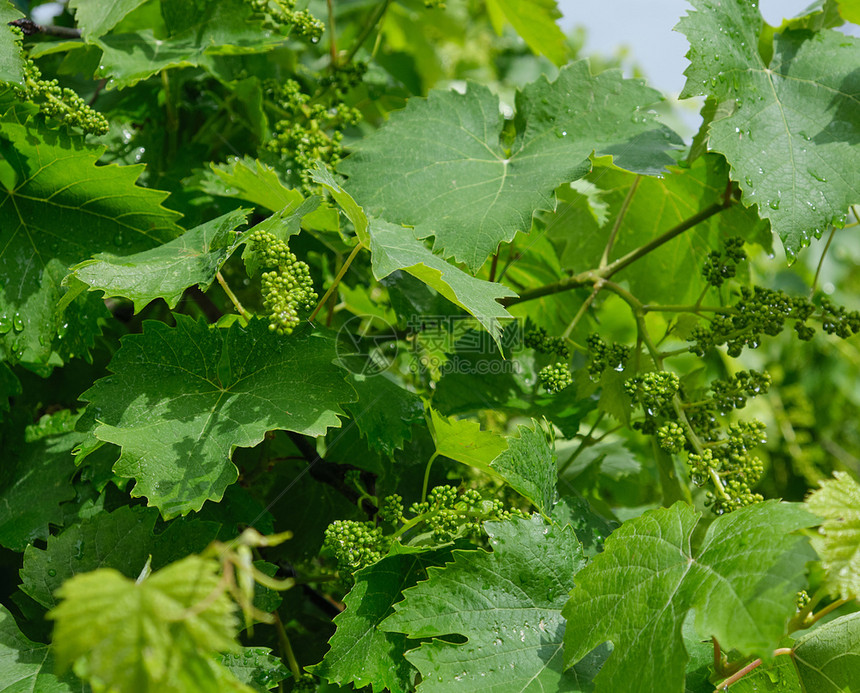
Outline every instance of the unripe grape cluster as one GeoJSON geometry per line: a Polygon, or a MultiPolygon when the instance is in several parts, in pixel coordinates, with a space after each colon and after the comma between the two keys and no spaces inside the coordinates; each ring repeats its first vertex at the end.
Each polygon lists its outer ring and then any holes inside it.
{"type": "Polygon", "coordinates": [[[586,340],[590,358],[588,369],[590,375],[593,380],[598,380],[606,369],[611,369],[617,371],[623,371],[630,355],[630,348],[624,344],[614,343],[610,345],[603,341],[599,335],[591,333],[586,340]]]}
{"type": "Polygon", "coordinates": [[[571,354],[570,349],[563,338],[558,336],[549,337],[545,329],[540,327],[527,331],[524,337],[524,345],[540,353],[547,354],[555,354],[562,358],[569,359],[571,354]]]}
{"type": "Polygon", "coordinates": [[[266,149],[283,158],[289,170],[296,178],[303,191],[309,195],[319,191],[311,176],[317,160],[333,170],[343,156],[343,130],[361,121],[360,111],[341,102],[344,90],[341,86],[346,82],[335,82],[334,96],[336,101],[331,103],[313,102],[310,94],[304,92],[300,84],[294,80],[287,80],[281,84],[271,81],[266,84],[267,95],[284,116],[274,123],[273,136],[265,145],[266,149]]]}
{"type": "Polygon", "coordinates": [[[767,373],[754,370],[742,370],[725,380],[719,379],[712,381],[711,386],[714,402],[718,410],[723,414],[732,409],[741,409],[745,407],[748,398],[767,393],[771,383],[771,376],[767,373]]]}
{"type": "Polygon", "coordinates": [[[30,60],[26,60],[24,67],[24,84],[15,88],[16,95],[21,101],[30,102],[37,106],[42,115],[58,120],[70,127],[76,127],[88,134],[103,135],[108,132],[109,126],[105,117],[93,109],[77,94],[71,89],[61,88],[56,80],[44,80],[37,66],[30,60]]]}
{"type": "Polygon", "coordinates": [[[263,305],[270,314],[270,322],[269,329],[283,335],[290,334],[300,322],[299,312],[312,310],[318,297],[314,289],[308,266],[305,262],[297,260],[296,256],[291,252],[287,243],[262,230],[255,230],[250,233],[249,240],[252,250],[260,256],[263,267],[272,268],[263,272],[261,278],[263,305]]]}
{"type": "Polygon", "coordinates": [[[246,0],[254,12],[265,15],[275,26],[290,26],[292,32],[315,43],[319,41],[325,29],[324,23],[313,16],[306,10],[295,10],[295,0],[246,0]]]}
{"type": "Polygon", "coordinates": [[[667,452],[674,453],[679,452],[684,448],[686,441],[686,437],[683,427],[674,421],[668,421],[658,428],[656,433],[658,442],[661,448],[667,452]]]}
{"type": "Polygon", "coordinates": [[[569,367],[566,363],[561,362],[557,362],[543,368],[539,371],[538,378],[545,390],[551,394],[556,394],[565,389],[573,383],[573,377],[569,367]]]}
{"type": "Polygon", "coordinates": [[[704,263],[702,272],[705,279],[711,286],[720,287],[726,280],[735,277],[738,263],[746,259],[746,254],[743,248],[744,242],[742,238],[735,237],[725,239],[722,251],[712,251],[707,257],[704,263]]]}
{"type": "Polygon", "coordinates": [[[380,527],[375,526],[373,522],[361,522],[350,520],[336,520],[327,527],[324,534],[323,551],[333,556],[341,573],[352,573],[380,560],[387,552],[390,541],[385,538],[380,527]]]}
{"type": "MultiPolygon", "coordinates": [[[[798,337],[803,340],[812,339],[815,329],[806,323],[816,312],[816,306],[807,298],[790,296],[784,292],[756,286],[751,289],[744,286],[741,290],[741,298],[729,308],[714,315],[709,328],[697,327],[688,339],[694,343],[688,349],[701,357],[712,347],[724,345],[728,346],[728,355],[735,357],[740,355],[744,347],[755,349],[760,345],[763,335],[776,336],[784,330],[787,322],[792,321],[798,337]]],[[[847,310],[834,304],[828,298],[821,298],[820,317],[823,331],[846,339],[860,331],[860,312],[847,310]]]]}

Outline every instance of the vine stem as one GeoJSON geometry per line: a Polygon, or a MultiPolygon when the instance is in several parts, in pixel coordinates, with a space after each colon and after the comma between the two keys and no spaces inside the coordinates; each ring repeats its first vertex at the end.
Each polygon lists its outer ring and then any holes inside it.
{"type": "Polygon", "coordinates": [[[342,63],[344,65],[350,63],[357,53],[361,46],[368,38],[387,10],[392,0],[383,0],[377,7],[367,23],[363,27],[342,63]]]}
{"type": "Polygon", "coordinates": [[[610,235],[602,255],[599,266],[602,269],[608,265],[608,259],[616,239],[619,230],[641,180],[642,176],[637,174],[624,200],[611,230],[610,235]]]}
{"type": "Polygon", "coordinates": [[[592,442],[592,436],[605,415],[605,412],[601,411],[598,415],[587,434],[583,438],[579,445],[570,456],[558,469],[557,473],[559,477],[563,475],[583,450],[588,446],[589,442],[592,442]]]}
{"type": "Polygon", "coordinates": [[[338,64],[338,56],[336,39],[333,0],[326,0],[327,4],[328,18],[328,28],[330,35],[330,48],[331,64],[334,69],[338,64]]]}
{"type": "Polygon", "coordinates": [[[339,284],[352,262],[364,246],[359,241],[346,260],[330,286],[318,303],[314,310],[308,319],[312,323],[315,318],[339,284]]]}
{"type": "Polygon", "coordinates": [[[293,675],[294,679],[298,680],[301,675],[301,670],[296,659],[292,646],[279,614],[276,610],[274,613],[274,622],[278,635],[279,642],[284,656],[293,675]]]}
{"type": "Polygon", "coordinates": [[[246,320],[250,320],[250,315],[244,308],[241,303],[228,284],[220,271],[218,271],[215,276],[218,282],[240,315],[246,320]]]}
{"type": "MultiPolygon", "coordinates": [[[[714,693],[721,693],[727,690],[729,686],[737,682],[744,676],[762,664],[762,659],[759,658],[748,664],[739,670],[734,674],[725,680],[715,689],[714,693]]],[[[787,655],[793,654],[792,648],[779,648],[773,651],[774,656],[787,655]]]]}
{"type": "Polygon", "coordinates": [[[595,287],[591,294],[585,300],[571,322],[567,327],[562,335],[562,339],[568,339],[578,323],[585,314],[599,292],[601,287],[599,285],[595,285],[595,287]]]}
{"type": "Polygon", "coordinates": [[[523,293],[518,296],[504,298],[499,301],[504,307],[581,287],[590,284],[595,284],[601,280],[607,280],[615,274],[667,242],[672,240],[686,231],[730,206],[731,202],[716,202],[652,240],[602,268],[587,270],[578,274],[572,275],[555,282],[523,293]]]}
{"type": "Polygon", "coordinates": [[[432,465],[439,453],[435,452],[430,458],[426,466],[423,481],[422,489],[421,502],[427,501],[426,499],[429,481],[429,476],[432,465]]]}

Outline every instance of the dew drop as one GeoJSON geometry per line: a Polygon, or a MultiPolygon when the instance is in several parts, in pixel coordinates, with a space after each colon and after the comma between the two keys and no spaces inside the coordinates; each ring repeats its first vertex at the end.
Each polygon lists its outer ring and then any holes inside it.
{"type": "Polygon", "coordinates": [[[823,183],[827,182],[827,178],[819,172],[812,169],[807,169],[807,172],[814,178],[818,181],[823,183]]]}
{"type": "Polygon", "coordinates": [[[122,247],[124,240],[122,233],[118,233],[114,238],[113,240],[114,244],[118,247],[122,247]]]}
{"type": "Polygon", "coordinates": [[[777,198],[775,198],[768,202],[768,206],[772,209],[776,210],[779,209],[780,205],[780,200],[777,198]]]}
{"type": "Polygon", "coordinates": [[[13,318],[12,322],[14,331],[19,333],[22,332],[25,326],[23,319],[20,313],[16,312],[13,318]]]}
{"type": "Polygon", "coordinates": [[[745,181],[748,186],[752,186],[753,184],[752,180],[750,176],[746,176],[745,179],[745,181]]]}
{"type": "Polygon", "coordinates": [[[12,328],[12,323],[6,315],[2,315],[0,318],[0,334],[5,334],[9,333],[12,328]]]}
{"type": "Polygon", "coordinates": [[[55,577],[57,573],[56,574],[56,570],[52,569],[47,570],[47,574],[51,577],[55,577]]]}

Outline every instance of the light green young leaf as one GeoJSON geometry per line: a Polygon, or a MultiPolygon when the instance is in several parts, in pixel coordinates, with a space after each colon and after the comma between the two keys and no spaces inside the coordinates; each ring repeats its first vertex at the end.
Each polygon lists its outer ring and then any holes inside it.
{"type": "Polygon", "coordinates": [[[206,500],[220,500],[225,488],[236,480],[239,473],[230,460],[234,448],[255,446],[268,430],[283,429],[314,436],[321,435],[330,427],[340,425],[341,404],[354,400],[354,392],[344,379],[344,372],[334,365],[334,338],[330,333],[301,328],[286,339],[269,330],[264,320],[252,320],[246,329],[235,323],[225,331],[178,314],[175,329],[154,321],[145,323],[143,334],[127,336],[108,367],[116,374],[98,381],[80,398],[90,402],[99,424],[94,433],[99,439],[122,446],[122,455],[114,467],[116,475],[137,480],[132,496],[144,496],[168,518],[200,509],[206,500]]]}
{"type": "Polygon", "coordinates": [[[409,229],[373,219],[370,226],[372,265],[373,274],[379,281],[397,270],[403,270],[434,289],[447,299],[473,315],[499,345],[503,327],[502,320],[512,319],[510,314],[497,300],[517,294],[498,282],[490,282],[475,278],[434,254],[409,229]]]}
{"type": "Polygon", "coordinates": [[[404,600],[395,605],[395,613],[382,623],[383,630],[405,633],[409,638],[433,638],[405,656],[422,674],[420,689],[424,693],[456,691],[480,691],[513,693],[551,691],[591,691],[590,682],[602,658],[597,657],[565,672],[562,665],[562,638],[566,624],[560,612],[578,572],[586,561],[571,529],[548,525],[538,516],[501,523],[485,523],[493,551],[453,551],[454,560],[443,568],[430,568],[429,579],[404,592],[404,600]],[[445,641],[451,634],[467,638],[463,645],[445,641]]]}
{"type": "Polygon", "coordinates": [[[860,24],[860,0],[836,0],[839,10],[840,15],[846,20],[856,24],[860,24]]]}
{"type": "Polygon", "coordinates": [[[77,469],[70,451],[87,436],[74,430],[76,417],[67,410],[42,418],[38,424],[25,427],[28,417],[25,411],[19,409],[6,416],[0,426],[0,446],[6,453],[0,473],[0,545],[21,552],[34,540],[48,537],[48,523],[59,523],[63,515],[60,505],[76,496],[71,481],[77,469]]]}
{"type": "Polygon", "coordinates": [[[22,18],[24,15],[12,6],[8,0],[0,0],[0,81],[18,84],[23,83],[23,72],[24,62],[21,43],[17,34],[7,25],[11,22],[22,18]]]}
{"type": "Polygon", "coordinates": [[[722,102],[734,102],[732,113],[710,123],[710,148],[725,155],[731,166],[731,175],[743,191],[745,204],[757,204],[760,216],[770,220],[774,230],[780,235],[790,260],[831,223],[840,224],[850,204],[860,202],[860,174],[854,164],[860,152],[860,104],[857,99],[856,66],[860,57],[860,40],[832,29],[818,32],[788,31],[774,36],[773,57],[767,64],[761,57],[758,40],[765,26],[756,3],[712,0],[691,0],[695,10],[681,19],[677,28],[689,38],[687,82],[682,96],[709,95],[722,102]]]}
{"type": "MultiPolygon", "coordinates": [[[[225,164],[210,163],[211,171],[204,172],[198,184],[203,191],[213,195],[239,198],[274,212],[289,213],[299,208],[303,201],[303,197],[297,190],[286,187],[279,179],[274,169],[266,164],[248,157],[230,157],[225,164]]],[[[302,218],[302,227],[327,231],[337,231],[339,226],[337,211],[328,205],[321,205],[302,218]]]]}
{"type": "Polygon", "coordinates": [[[74,664],[75,673],[91,683],[97,691],[114,690],[132,693],[185,693],[190,690],[215,693],[226,691],[250,693],[253,689],[240,683],[214,656],[219,652],[240,650],[235,638],[238,628],[235,606],[220,583],[218,560],[189,556],[158,571],[138,583],[111,569],[105,568],[71,577],[57,592],[62,601],[47,616],[55,621],[54,646],[58,669],[63,670],[74,664]]]}
{"type": "Polygon", "coordinates": [[[237,244],[235,229],[245,223],[249,211],[240,209],[228,213],[188,231],[174,240],[152,249],[126,256],[118,256],[108,253],[98,253],[95,258],[73,266],[71,276],[83,282],[92,290],[102,290],[106,298],[118,296],[131,299],[134,303],[134,311],[138,312],[154,299],[163,298],[171,309],[175,306],[187,288],[196,284],[204,291],[208,289],[220,269],[232,253],[237,244]]]}
{"type": "Polygon", "coordinates": [[[85,687],[70,674],[58,678],[54,672],[54,658],[50,646],[32,641],[21,633],[12,615],[4,606],[0,605],[0,693],[83,693],[85,687]]]}
{"type": "Polygon", "coordinates": [[[473,277],[434,254],[407,228],[368,218],[363,209],[334,179],[328,171],[318,168],[314,174],[314,180],[328,189],[353,224],[360,242],[371,251],[373,275],[380,281],[396,271],[403,270],[431,287],[447,299],[473,315],[490,334],[499,346],[502,327],[499,321],[512,316],[498,303],[498,299],[516,294],[498,282],[487,282],[473,277]]]}
{"type": "Polygon", "coordinates": [[[857,686],[860,681],[860,613],[855,612],[831,621],[812,630],[800,638],[794,648],[793,656],[804,691],[808,693],[851,693],[858,690],[857,686]]]}
{"type": "Polygon", "coordinates": [[[506,439],[489,431],[482,431],[478,422],[466,419],[449,419],[430,409],[430,431],[436,446],[436,452],[458,462],[472,466],[492,476],[500,475],[490,466],[493,461],[509,447],[506,439]]]}
{"type": "Polygon", "coordinates": [[[513,488],[527,499],[547,518],[551,515],[556,496],[556,457],[553,445],[546,432],[538,421],[532,420],[531,425],[518,425],[517,430],[518,435],[507,437],[508,448],[492,461],[490,466],[513,488]]]}
{"type": "Polygon", "coordinates": [[[229,653],[221,655],[221,661],[234,677],[244,684],[257,691],[263,692],[274,688],[291,674],[282,661],[267,647],[244,647],[241,653],[229,653]]]}
{"type": "Polygon", "coordinates": [[[612,70],[593,76],[586,61],[565,66],[554,83],[542,77],[517,95],[516,137],[509,151],[500,140],[504,122],[497,97],[486,87],[470,84],[467,92],[433,91],[427,99],[412,98],[404,110],[393,114],[385,126],[359,142],[339,168],[349,176],[348,187],[370,215],[414,227],[418,238],[435,236],[435,249],[476,271],[503,241],[510,241],[517,231],[529,231],[534,211],[554,208],[554,191],[560,184],[583,177],[591,167],[586,158],[594,152],[613,155],[618,165],[641,173],[657,173],[672,161],[664,151],[679,139],[662,125],[646,109],[661,98],[658,93],[612,70]]]}
{"type": "MultiPolygon", "coordinates": [[[[797,669],[792,657],[779,656],[755,669],[730,686],[731,693],[809,693],[813,691],[819,693],[819,689],[802,689],[797,669]]],[[[702,693],[713,693],[714,685],[707,680],[702,687],[702,693]]]]}
{"type": "Polygon", "coordinates": [[[576,579],[576,585],[562,613],[569,621],[564,638],[566,664],[573,664],[606,640],[613,642],[614,650],[595,680],[597,693],[610,692],[643,693],[683,691],[688,656],[682,640],[682,626],[689,612],[694,611],[696,632],[700,638],[716,637],[725,650],[737,649],[740,654],[768,656],[778,644],[788,621],[795,614],[794,595],[805,583],[805,563],[814,557],[806,539],[792,532],[814,524],[815,519],[800,506],[768,500],[719,517],[710,525],[700,547],[694,551],[690,542],[700,514],[683,502],[647,513],[622,525],[605,541],[604,552],[594,557],[576,579]]]}
{"type": "Polygon", "coordinates": [[[0,285],[19,287],[15,292],[4,291],[0,296],[0,317],[13,323],[14,329],[0,335],[0,348],[8,361],[47,362],[52,350],[52,342],[62,322],[55,309],[63,293],[61,283],[71,266],[106,248],[116,248],[116,254],[129,254],[148,249],[170,240],[181,232],[175,223],[179,215],[160,206],[167,194],[134,185],[144,166],[95,165],[105,148],[87,145],[81,138],[46,129],[32,121],[25,124],[8,121],[17,115],[10,111],[0,126],[0,152],[16,176],[14,186],[0,192],[0,285]]]}
{"type": "Polygon", "coordinates": [[[843,599],[849,599],[860,596],[860,486],[847,472],[835,471],[834,478],[820,482],[821,488],[812,493],[805,503],[809,511],[824,519],[818,532],[812,539],[812,545],[820,557],[822,565],[827,570],[826,583],[832,593],[843,599]]]}
{"type": "Polygon", "coordinates": [[[558,10],[556,0],[488,0],[487,8],[497,34],[502,35],[502,20],[507,19],[533,52],[544,55],[556,65],[561,67],[567,60],[569,51],[565,35],[557,23],[563,14],[558,10]]]}
{"type": "Polygon", "coordinates": [[[46,549],[39,549],[31,545],[26,547],[21,575],[22,582],[21,590],[46,608],[55,607],[58,601],[54,595],[55,590],[73,575],[101,568],[112,568],[130,577],[137,577],[152,551],[153,538],[152,531],[158,516],[154,510],[123,506],[111,513],[101,513],[67,529],[58,536],[49,536],[46,549]]]}
{"type": "Polygon", "coordinates": [[[354,586],[344,599],[346,609],[333,620],[338,629],[329,641],[330,648],[322,662],[309,668],[312,673],[330,682],[360,688],[370,685],[374,692],[387,689],[393,693],[410,693],[417,671],[403,656],[414,645],[404,634],[379,629],[379,624],[393,612],[393,605],[401,599],[404,590],[425,579],[428,566],[439,565],[450,558],[450,551],[443,550],[432,552],[392,555],[356,573],[354,586]]]}
{"type": "Polygon", "coordinates": [[[96,38],[108,32],[133,10],[143,4],[147,0],[70,0],[69,8],[75,11],[75,22],[80,29],[84,38],[96,38]]]}

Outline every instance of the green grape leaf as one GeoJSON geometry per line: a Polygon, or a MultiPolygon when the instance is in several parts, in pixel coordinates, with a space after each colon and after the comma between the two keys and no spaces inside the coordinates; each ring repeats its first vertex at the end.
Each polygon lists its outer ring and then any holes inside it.
{"type": "Polygon", "coordinates": [[[257,691],[263,692],[274,688],[282,681],[289,677],[290,673],[284,664],[268,647],[245,647],[241,653],[228,653],[221,656],[221,662],[240,682],[257,691]]]}
{"type": "Polygon", "coordinates": [[[101,513],[70,527],[57,536],[48,537],[46,549],[39,549],[31,545],[26,548],[21,576],[22,581],[21,590],[43,606],[50,608],[55,607],[58,601],[54,596],[55,590],[72,575],[101,568],[114,568],[128,577],[137,577],[147,562],[148,555],[152,553],[153,531],[158,515],[154,510],[137,507],[123,506],[111,513],[101,513]]]}
{"type": "Polygon", "coordinates": [[[12,615],[4,606],[0,605],[0,693],[71,693],[75,692],[82,693],[85,687],[70,674],[58,678],[54,672],[54,657],[49,645],[34,642],[21,633],[12,615]]]}
{"type": "Polygon", "coordinates": [[[857,690],[857,684],[860,680],[860,613],[855,612],[828,622],[812,630],[799,638],[794,648],[793,656],[804,691],[819,693],[849,693],[857,690]]]}
{"type": "Polygon", "coordinates": [[[623,523],[605,542],[604,549],[577,576],[576,585],[562,613],[569,621],[564,639],[566,664],[574,663],[600,644],[610,640],[615,648],[595,681],[597,693],[623,690],[627,693],[683,690],[688,655],[682,640],[682,624],[690,612],[695,612],[695,631],[701,639],[715,636],[725,650],[737,649],[741,654],[767,656],[778,645],[788,621],[795,614],[794,595],[805,583],[805,563],[813,558],[807,539],[792,532],[814,524],[815,518],[798,505],[767,501],[718,517],[709,527],[700,547],[694,551],[690,542],[700,514],[682,501],[623,523]]]}
{"type": "Polygon", "coordinates": [[[824,519],[818,532],[811,541],[827,573],[826,584],[832,593],[843,599],[850,599],[860,596],[860,486],[847,472],[835,471],[834,478],[820,482],[821,488],[812,493],[805,503],[809,511],[824,519]]]}
{"type": "Polygon", "coordinates": [[[563,495],[553,509],[552,520],[554,524],[562,526],[569,525],[573,530],[577,539],[582,545],[585,556],[589,558],[603,550],[603,542],[617,526],[617,522],[610,522],[596,512],[585,499],[578,495],[563,495]]]}
{"type": "Polygon", "coordinates": [[[106,248],[116,248],[117,254],[128,254],[151,248],[174,238],[180,231],[175,222],[179,215],[160,206],[167,194],[134,185],[144,166],[95,165],[105,148],[86,144],[81,137],[73,137],[29,123],[9,122],[11,111],[0,125],[0,153],[14,172],[15,184],[0,192],[0,287],[0,318],[12,322],[14,328],[0,335],[0,346],[8,359],[47,362],[52,350],[52,341],[63,323],[55,308],[62,295],[61,283],[71,266],[106,248]]]}
{"type": "Polygon", "coordinates": [[[131,33],[120,33],[91,39],[104,51],[95,76],[107,79],[106,88],[127,88],[167,68],[198,66],[214,70],[213,55],[235,55],[267,52],[284,43],[285,37],[277,35],[252,18],[253,10],[245,0],[173,0],[161,6],[170,36],[167,40],[156,37],[150,28],[131,33]]]}
{"type": "Polygon", "coordinates": [[[722,102],[735,102],[731,114],[712,121],[709,127],[709,147],[727,156],[733,178],[743,191],[745,204],[757,204],[760,216],[769,220],[781,238],[790,260],[831,223],[841,224],[849,205],[860,201],[860,179],[855,166],[860,140],[860,109],[856,66],[860,55],[860,40],[832,29],[818,32],[787,31],[774,37],[771,60],[763,60],[758,42],[765,26],[756,3],[691,0],[695,10],[680,20],[677,28],[689,39],[687,82],[682,96],[709,95],[722,102]]]}
{"type": "Polygon", "coordinates": [[[321,662],[309,668],[312,673],[330,682],[345,685],[352,684],[357,688],[371,686],[373,691],[389,690],[393,693],[410,693],[417,671],[403,656],[414,644],[403,634],[379,629],[380,623],[393,613],[393,604],[401,599],[403,592],[425,578],[428,566],[437,566],[450,559],[450,550],[420,553],[391,555],[355,573],[355,584],[344,599],[345,610],[333,619],[337,629],[329,642],[330,648],[321,662]]]}
{"type": "Polygon", "coordinates": [[[845,20],[856,24],[860,24],[860,0],[836,0],[840,14],[845,20]]]}
{"type": "Polygon", "coordinates": [[[90,290],[102,290],[106,298],[118,296],[131,299],[134,303],[134,311],[138,312],[154,299],[163,298],[170,308],[174,308],[186,289],[196,284],[201,290],[206,291],[239,242],[234,231],[247,220],[248,210],[237,209],[192,229],[175,239],[155,248],[130,255],[118,256],[108,253],[97,253],[95,257],[73,267],[71,276],[87,285],[90,290]]]}
{"type": "Polygon", "coordinates": [[[23,83],[24,59],[22,53],[22,48],[19,36],[7,25],[13,21],[23,18],[25,16],[11,5],[9,0],[1,0],[0,5],[0,42],[0,81],[18,84],[23,83]]]}
{"type": "Polygon", "coordinates": [[[145,2],[147,0],[70,0],[69,8],[75,11],[75,21],[85,39],[98,37],[106,33],[116,26],[125,16],[145,2]]]}
{"type": "Polygon", "coordinates": [[[510,241],[517,231],[529,231],[534,211],[554,208],[553,192],[560,184],[583,177],[591,167],[586,158],[594,152],[613,155],[618,165],[641,173],[659,173],[671,160],[664,151],[679,138],[658,123],[646,109],[661,98],[658,93],[612,70],[593,76],[585,60],[564,67],[552,84],[542,77],[517,95],[516,137],[509,151],[500,140],[504,121],[497,98],[487,87],[471,84],[465,94],[449,91],[433,91],[427,99],[412,98],[404,110],[393,114],[384,126],[356,144],[351,155],[338,168],[349,176],[349,189],[370,215],[415,227],[417,238],[435,236],[435,249],[476,271],[503,241],[510,241]]]}
{"type": "Polygon", "coordinates": [[[73,663],[75,674],[108,690],[179,693],[190,690],[211,692],[228,691],[250,693],[253,689],[240,683],[213,655],[219,652],[240,650],[235,638],[238,626],[234,604],[220,584],[220,562],[190,555],[137,582],[107,568],[76,575],[64,583],[57,593],[62,602],[47,614],[54,622],[54,649],[58,667],[61,671],[73,663]]]}
{"type": "Polygon", "coordinates": [[[556,0],[488,0],[487,9],[497,34],[501,36],[504,18],[510,23],[534,53],[546,55],[555,65],[560,66],[567,61],[569,50],[566,37],[556,22],[562,15],[557,6],[556,0]]]}
{"type": "Polygon", "coordinates": [[[492,462],[509,447],[505,438],[489,431],[482,431],[479,422],[466,419],[449,419],[430,409],[430,431],[436,447],[436,453],[461,463],[469,465],[495,477],[500,476],[491,466],[492,462]]]}
{"type": "Polygon", "coordinates": [[[590,683],[596,668],[591,661],[564,672],[562,665],[562,637],[566,626],[560,612],[577,573],[586,562],[571,529],[548,525],[538,516],[501,523],[485,522],[493,552],[454,550],[453,561],[442,568],[429,568],[429,579],[404,592],[404,600],[395,605],[395,613],[382,623],[383,630],[405,633],[409,638],[433,638],[405,656],[422,674],[421,692],[448,691],[579,691],[591,690],[590,683]],[[466,637],[464,645],[446,642],[446,636],[466,637]]]}
{"type": "Polygon", "coordinates": [[[517,430],[518,435],[507,437],[508,448],[492,461],[490,466],[513,488],[527,499],[547,518],[551,515],[556,496],[556,482],[557,476],[555,450],[550,438],[539,422],[532,420],[531,425],[518,425],[517,430]]]}
{"type": "MultiPolygon", "coordinates": [[[[299,208],[303,201],[303,197],[297,190],[286,187],[280,180],[275,170],[266,164],[248,157],[230,157],[225,164],[210,163],[211,171],[205,171],[199,182],[200,189],[213,195],[239,198],[274,212],[289,213],[299,208]]],[[[336,231],[339,227],[337,211],[328,205],[321,205],[302,218],[302,226],[307,228],[336,231]]]]}
{"type": "MultiPolygon", "coordinates": [[[[587,178],[602,194],[601,199],[609,207],[608,223],[602,224],[596,220],[587,197],[573,194],[563,200],[555,214],[542,215],[541,220],[556,251],[563,269],[578,272],[598,265],[615,222],[622,209],[626,210],[617,231],[610,260],[619,258],[654,239],[723,198],[728,177],[728,166],[720,155],[710,154],[695,160],[689,168],[670,168],[662,178],[639,178],[629,173],[612,168],[597,167],[587,178]],[[636,187],[628,201],[628,194],[635,183],[636,187]]],[[[759,220],[754,210],[734,204],[649,253],[616,275],[628,281],[630,290],[644,302],[676,304],[697,299],[704,283],[699,271],[708,253],[718,246],[724,236],[740,236],[751,242],[770,235],[767,222],[759,220]]]]}
{"type": "Polygon", "coordinates": [[[358,395],[358,401],[345,407],[370,448],[391,457],[397,449],[401,449],[404,441],[410,438],[412,425],[423,421],[424,406],[420,397],[416,394],[405,389],[389,378],[384,373],[370,376],[355,374],[351,382],[358,395]]]}
{"type": "MultiPolygon", "coordinates": [[[[784,656],[775,657],[771,662],[763,664],[734,683],[730,687],[731,693],[813,693],[822,693],[827,689],[809,688],[805,691],[801,688],[801,684],[793,658],[784,656]]],[[[706,681],[702,688],[702,693],[713,693],[715,685],[706,681]]],[[[712,645],[710,649],[712,653],[712,645]]]]}
{"type": "Polygon", "coordinates": [[[314,174],[314,180],[329,190],[352,223],[359,239],[371,251],[373,275],[380,281],[399,270],[403,270],[434,289],[447,299],[472,314],[491,335],[499,346],[502,329],[499,321],[512,316],[498,303],[498,299],[516,294],[498,282],[487,282],[473,277],[434,254],[408,229],[378,220],[369,220],[363,209],[334,179],[330,173],[318,167],[314,174]]]}
{"type": "Polygon", "coordinates": [[[437,291],[447,299],[465,310],[477,319],[499,345],[503,327],[500,321],[513,317],[497,301],[503,298],[516,295],[513,291],[498,282],[490,282],[475,278],[434,254],[408,229],[378,220],[373,220],[370,227],[372,264],[373,274],[379,281],[397,270],[404,270],[437,291]]]}
{"type": "Polygon", "coordinates": [[[0,362],[0,422],[3,418],[3,415],[10,410],[10,404],[9,399],[22,393],[20,382],[12,370],[6,362],[0,362]]]}
{"type": "Polygon", "coordinates": [[[0,445],[5,452],[5,459],[0,472],[0,545],[21,552],[31,541],[48,537],[48,523],[59,523],[64,514],[59,505],[75,497],[75,490],[70,481],[77,471],[71,450],[84,439],[85,435],[74,430],[76,417],[67,410],[42,418],[38,424],[24,427],[24,422],[29,418],[23,409],[18,409],[4,419],[0,427],[0,445]]]}
{"type": "Polygon", "coordinates": [[[303,327],[287,338],[274,334],[263,320],[252,320],[245,329],[235,322],[229,329],[219,329],[177,314],[175,329],[154,321],[145,323],[143,334],[127,336],[108,367],[115,375],[97,381],[80,399],[90,402],[99,425],[94,432],[98,439],[122,446],[122,455],[113,468],[117,475],[137,480],[131,495],[144,496],[168,518],[200,509],[206,500],[220,500],[226,487],[237,480],[238,472],[230,460],[234,448],[255,446],[268,430],[281,429],[316,436],[340,424],[341,404],[354,400],[354,391],[345,381],[343,372],[332,363],[335,356],[333,335],[303,327]]]}

